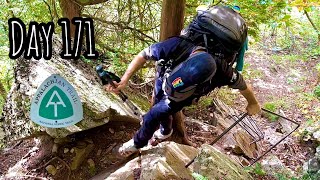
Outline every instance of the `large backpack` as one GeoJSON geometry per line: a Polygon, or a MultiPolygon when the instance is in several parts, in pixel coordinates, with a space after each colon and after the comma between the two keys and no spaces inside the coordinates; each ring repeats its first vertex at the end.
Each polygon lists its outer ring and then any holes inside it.
{"type": "MultiPolygon", "coordinates": [[[[174,67],[176,67],[188,58],[190,50],[196,46],[202,46],[206,48],[209,53],[213,56],[229,65],[233,65],[236,56],[239,50],[241,49],[245,42],[247,37],[247,27],[245,22],[241,15],[229,7],[221,6],[214,6],[204,11],[200,11],[189,25],[182,31],[180,37],[182,40],[170,58],[160,63],[161,70],[164,74],[166,70],[170,74],[174,67]]],[[[210,86],[208,85],[209,79],[208,82],[203,82],[197,89],[195,94],[199,96],[206,94],[210,91],[210,86]]]]}
{"type": "Polygon", "coordinates": [[[191,41],[194,45],[206,47],[210,54],[220,56],[228,62],[233,64],[235,57],[237,53],[241,48],[244,44],[247,36],[247,26],[244,20],[241,15],[230,8],[225,6],[214,6],[202,11],[198,11],[197,15],[193,20],[181,33],[181,37],[185,38],[191,41]]]}

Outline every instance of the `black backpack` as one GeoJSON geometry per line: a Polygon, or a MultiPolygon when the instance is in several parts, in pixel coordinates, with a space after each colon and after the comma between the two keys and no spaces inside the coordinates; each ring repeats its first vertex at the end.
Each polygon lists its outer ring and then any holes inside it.
{"type": "MultiPolygon", "coordinates": [[[[178,46],[169,59],[158,62],[159,68],[158,72],[166,72],[170,73],[172,69],[188,58],[190,50],[196,46],[200,46],[205,47],[208,52],[222,61],[226,61],[226,65],[232,66],[235,60],[237,54],[244,44],[247,37],[247,27],[245,22],[241,15],[229,7],[221,6],[214,6],[204,11],[200,11],[193,20],[181,33],[182,34],[178,37],[182,39],[178,46]]],[[[210,91],[210,85],[206,82],[197,88],[197,93],[195,94],[199,96],[206,94],[210,91]]]]}
{"type": "Polygon", "coordinates": [[[190,40],[194,45],[206,47],[209,53],[215,56],[222,56],[222,58],[232,64],[234,63],[235,56],[244,44],[247,37],[247,26],[244,20],[240,14],[236,12],[232,9],[228,7],[222,6],[213,6],[204,11],[198,11],[198,13],[191,23],[181,32],[181,37],[190,40]]]}

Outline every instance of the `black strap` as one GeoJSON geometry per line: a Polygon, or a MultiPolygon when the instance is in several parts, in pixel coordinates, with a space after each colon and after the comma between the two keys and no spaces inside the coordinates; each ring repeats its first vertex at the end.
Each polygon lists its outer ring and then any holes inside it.
{"type": "Polygon", "coordinates": [[[171,69],[172,69],[179,64],[188,58],[189,54],[187,53],[189,52],[196,46],[191,40],[185,37],[181,36],[179,36],[180,40],[181,38],[182,40],[179,44],[177,48],[176,48],[174,52],[172,52],[172,56],[171,58],[172,64],[171,69]]]}

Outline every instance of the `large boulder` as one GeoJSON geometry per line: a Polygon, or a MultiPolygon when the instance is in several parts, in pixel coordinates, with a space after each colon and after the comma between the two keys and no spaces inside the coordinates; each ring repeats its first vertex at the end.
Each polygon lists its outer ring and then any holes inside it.
{"type": "Polygon", "coordinates": [[[29,60],[22,58],[16,60],[16,64],[14,68],[15,79],[3,110],[3,116],[0,122],[4,132],[4,138],[2,141],[6,142],[39,133],[41,131],[46,131],[51,137],[60,138],[76,132],[81,131],[105,124],[112,119],[123,119],[123,116],[127,120],[138,121],[137,119],[131,118],[133,115],[131,111],[126,107],[118,97],[110,93],[106,93],[102,88],[93,66],[86,63],[81,60],[66,60],[61,58],[59,54],[62,49],[62,44],[60,39],[54,36],[53,45],[53,56],[51,60],[46,60],[42,59],[38,60],[33,59],[29,60]],[[75,88],[82,102],[84,113],[83,120],[76,124],[65,128],[45,128],[33,123],[30,119],[30,103],[41,83],[52,74],[58,74],[67,80],[75,88]],[[120,118],[116,118],[116,116],[121,116],[120,118]]]}
{"type": "Polygon", "coordinates": [[[99,176],[92,178],[95,179],[118,180],[145,179],[143,180],[154,179],[195,179],[191,176],[195,173],[211,179],[224,179],[229,180],[240,179],[244,179],[248,180],[253,179],[239,164],[226,155],[209,145],[203,145],[199,150],[190,146],[183,145],[172,142],[164,142],[155,147],[149,147],[142,149],[142,153],[141,157],[137,157],[125,164],[125,165],[106,177],[99,176]],[[189,168],[185,168],[185,165],[197,156],[194,163],[189,166],[189,168]]]}
{"type": "Polygon", "coordinates": [[[195,160],[194,165],[194,169],[193,171],[209,179],[216,179],[233,180],[237,179],[242,180],[251,180],[253,179],[250,174],[243,169],[238,163],[231,159],[226,155],[222,153],[218,150],[215,148],[209,145],[203,145],[200,150],[199,154],[195,160]]]}
{"type": "Polygon", "coordinates": [[[132,180],[136,178],[141,179],[147,180],[158,179],[192,179],[191,172],[190,170],[184,167],[191,159],[197,155],[198,151],[196,148],[190,146],[178,144],[173,142],[161,142],[158,146],[154,147],[147,147],[142,150],[142,155],[132,160],[122,167],[107,177],[105,176],[106,180],[132,180]],[[136,171],[140,171],[137,175],[136,171]]]}

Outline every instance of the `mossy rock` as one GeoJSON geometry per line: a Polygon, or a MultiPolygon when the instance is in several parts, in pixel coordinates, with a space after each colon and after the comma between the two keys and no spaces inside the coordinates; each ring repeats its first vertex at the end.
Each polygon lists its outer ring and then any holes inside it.
{"type": "Polygon", "coordinates": [[[236,180],[234,179],[240,180],[244,179],[249,180],[253,180],[252,176],[247,172],[237,163],[226,155],[222,153],[213,147],[209,145],[202,145],[198,156],[195,160],[194,165],[194,172],[195,172],[209,179],[213,179],[236,180]]]}

